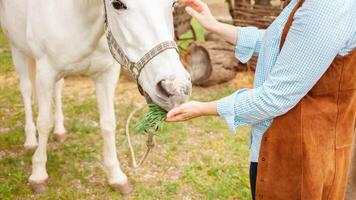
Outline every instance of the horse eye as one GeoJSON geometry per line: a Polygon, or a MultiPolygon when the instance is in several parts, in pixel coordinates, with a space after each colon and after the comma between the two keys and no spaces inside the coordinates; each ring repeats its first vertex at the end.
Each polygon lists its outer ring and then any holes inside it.
{"type": "Polygon", "coordinates": [[[127,8],[127,6],[119,0],[114,0],[112,3],[113,7],[117,10],[122,10],[122,9],[126,10],[127,8]]]}

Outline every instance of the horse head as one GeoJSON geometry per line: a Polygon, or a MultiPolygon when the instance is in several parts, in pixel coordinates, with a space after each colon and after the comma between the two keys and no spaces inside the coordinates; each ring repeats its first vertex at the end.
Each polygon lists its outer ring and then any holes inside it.
{"type": "Polygon", "coordinates": [[[174,39],[173,14],[175,1],[171,0],[105,0],[105,4],[107,20],[107,25],[109,33],[109,45],[114,56],[121,64],[126,66],[136,79],[140,87],[142,87],[142,92],[148,101],[152,101],[168,111],[172,108],[187,101],[192,91],[192,86],[189,74],[185,69],[182,64],[175,44],[173,43],[174,39]]]}

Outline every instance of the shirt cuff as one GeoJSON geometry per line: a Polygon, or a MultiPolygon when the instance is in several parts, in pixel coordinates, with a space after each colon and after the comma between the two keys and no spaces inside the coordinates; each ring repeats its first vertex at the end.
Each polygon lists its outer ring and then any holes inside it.
{"type": "Polygon", "coordinates": [[[235,53],[237,58],[240,62],[245,63],[249,61],[255,52],[259,52],[260,47],[261,43],[258,43],[259,38],[261,38],[264,33],[263,31],[259,31],[258,28],[254,27],[238,27],[237,34],[238,42],[236,47],[236,51],[235,53]]]}
{"type": "Polygon", "coordinates": [[[222,117],[227,124],[230,130],[233,134],[236,134],[236,131],[237,127],[245,125],[248,125],[248,123],[242,120],[237,120],[237,118],[235,114],[235,102],[236,96],[243,92],[247,90],[248,89],[242,89],[229,96],[228,96],[217,101],[217,110],[218,114],[222,117]]]}

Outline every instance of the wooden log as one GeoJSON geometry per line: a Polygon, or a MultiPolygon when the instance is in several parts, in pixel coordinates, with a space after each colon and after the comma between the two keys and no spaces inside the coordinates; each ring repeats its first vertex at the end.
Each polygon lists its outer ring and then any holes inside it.
{"type": "Polygon", "coordinates": [[[225,82],[235,78],[238,71],[246,71],[245,66],[241,69],[237,60],[234,55],[235,49],[234,45],[228,43],[220,40],[216,41],[195,42],[188,48],[186,53],[183,59],[190,74],[194,85],[205,86],[209,86],[225,82]]]}
{"type": "MultiPolygon", "coordinates": [[[[213,32],[205,31],[204,37],[206,41],[214,41],[224,43],[226,43],[226,40],[225,40],[219,35],[213,32]]],[[[234,44],[229,44],[232,45],[234,44]]]]}
{"type": "MultiPolygon", "coordinates": [[[[249,60],[249,62],[245,64],[243,63],[239,63],[238,70],[239,71],[251,71],[255,72],[257,60],[257,58],[258,57],[254,56],[249,60]]],[[[224,42],[227,43],[222,37],[214,33],[206,31],[205,34],[205,40],[208,41],[218,41],[224,43],[224,42]]],[[[234,44],[228,43],[233,46],[234,46],[234,44]]],[[[232,50],[235,51],[235,50],[236,49],[232,50]]]]}
{"type": "Polygon", "coordinates": [[[270,2],[270,0],[255,0],[255,4],[258,5],[271,5],[270,2]]]}

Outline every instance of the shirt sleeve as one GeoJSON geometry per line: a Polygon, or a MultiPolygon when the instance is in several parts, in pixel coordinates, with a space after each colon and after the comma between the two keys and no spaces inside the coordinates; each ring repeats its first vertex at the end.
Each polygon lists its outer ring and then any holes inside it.
{"type": "Polygon", "coordinates": [[[265,34],[265,30],[263,29],[259,29],[255,27],[238,27],[237,34],[238,41],[236,47],[236,56],[239,60],[240,62],[245,63],[249,60],[250,60],[253,55],[259,53],[264,35],[265,34]]]}
{"type": "Polygon", "coordinates": [[[250,124],[255,124],[269,120],[284,114],[294,107],[311,89],[317,82],[329,67],[335,57],[355,31],[355,23],[352,19],[354,16],[353,11],[347,12],[347,5],[341,1],[306,1],[294,16],[294,21],[286,39],[284,46],[280,53],[274,66],[267,79],[262,86],[254,89],[246,89],[240,90],[229,96],[218,101],[217,106],[218,113],[223,117],[229,126],[232,132],[236,132],[236,127],[241,125],[250,124]]]}

